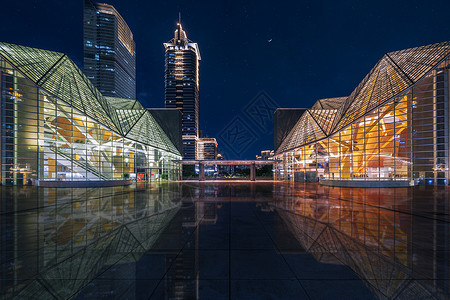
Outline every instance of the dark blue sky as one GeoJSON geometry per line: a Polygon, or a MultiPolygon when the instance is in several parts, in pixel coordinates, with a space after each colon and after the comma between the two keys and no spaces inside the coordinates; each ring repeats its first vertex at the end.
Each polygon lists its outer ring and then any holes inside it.
{"type": "MultiPolygon", "coordinates": [[[[212,137],[219,136],[236,116],[252,130],[254,139],[237,150],[223,147],[225,143],[218,144],[229,158],[253,158],[260,150],[273,148],[272,133],[246,121],[243,109],[262,89],[281,107],[310,107],[317,99],[349,95],[385,52],[450,40],[450,1],[258,1],[126,1],[110,0],[127,22],[134,33],[137,57],[137,96],[143,105],[149,107],[164,107],[164,49],[162,43],[172,38],[179,11],[182,15],[182,22],[189,38],[199,44],[202,57],[200,73],[200,123],[204,133],[212,137]]],[[[2,16],[0,34],[1,41],[58,51],[67,53],[81,68],[82,64],[82,0],[52,1],[23,0],[2,2],[2,16]]]]}

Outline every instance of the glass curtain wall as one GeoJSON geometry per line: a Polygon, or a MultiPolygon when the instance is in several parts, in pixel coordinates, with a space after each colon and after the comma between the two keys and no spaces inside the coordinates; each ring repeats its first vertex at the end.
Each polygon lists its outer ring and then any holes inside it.
{"type": "Polygon", "coordinates": [[[398,96],[370,111],[349,125],[321,140],[316,141],[283,153],[276,157],[283,161],[277,165],[275,171],[275,178],[280,180],[303,181],[316,181],[322,178],[338,180],[408,180],[413,181],[417,184],[449,184],[448,161],[449,140],[448,125],[448,116],[449,110],[448,103],[449,85],[448,72],[450,61],[448,56],[443,62],[412,86],[404,91],[398,96]]]}
{"type": "Polygon", "coordinates": [[[150,180],[153,173],[154,180],[163,179],[179,179],[179,168],[172,160],[181,159],[179,155],[141,143],[113,131],[88,116],[82,111],[51,95],[26,78],[6,61],[0,57],[1,113],[1,184],[6,185],[12,185],[33,184],[35,180],[68,180],[72,181],[81,180],[113,180],[137,177],[150,180]]]}

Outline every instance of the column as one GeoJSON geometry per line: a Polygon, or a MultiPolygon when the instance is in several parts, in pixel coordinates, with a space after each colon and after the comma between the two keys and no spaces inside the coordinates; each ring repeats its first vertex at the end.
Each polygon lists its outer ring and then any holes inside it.
{"type": "Polygon", "coordinates": [[[255,163],[252,163],[250,166],[250,179],[251,181],[255,181],[256,177],[256,172],[255,163]]]}
{"type": "Polygon", "coordinates": [[[199,163],[199,181],[204,181],[205,179],[205,167],[203,163],[199,163]]]}

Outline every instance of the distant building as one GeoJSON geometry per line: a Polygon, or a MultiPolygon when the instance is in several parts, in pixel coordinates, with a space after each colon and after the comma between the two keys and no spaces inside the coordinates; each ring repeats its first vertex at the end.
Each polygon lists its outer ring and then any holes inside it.
{"type": "Polygon", "coordinates": [[[199,137],[199,63],[201,59],[198,45],[188,39],[186,33],[182,28],[181,23],[177,23],[177,28],[173,39],[164,44],[165,50],[165,108],[178,108],[182,113],[182,128],[183,150],[182,154],[184,159],[196,159],[196,141],[199,137]]]}
{"type": "Polygon", "coordinates": [[[122,17],[112,5],[100,3],[95,3],[90,0],[84,0],[83,38],[84,40],[84,72],[98,90],[105,96],[134,99],[136,99],[136,64],[135,45],[132,32],[122,17]]]}
{"type": "Polygon", "coordinates": [[[262,152],[261,150],[261,155],[256,155],[256,160],[272,160],[274,155],[274,151],[272,150],[263,150],[262,152]]]}
{"type": "Polygon", "coordinates": [[[199,138],[196,142],[196,159],[199,160],[216,160],[217,158],[217,142],[215,138],[199,138]]]}

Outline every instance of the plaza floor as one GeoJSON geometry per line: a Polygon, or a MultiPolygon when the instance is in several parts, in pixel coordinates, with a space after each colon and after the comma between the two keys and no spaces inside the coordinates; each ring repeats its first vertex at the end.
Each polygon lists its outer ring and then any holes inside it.
{"type": "Polygon", "coordinates": [[[1,203],[1,298],[34,299],[379,299],[449,299],[449,284],[450,249],[449,242],[450,223],[449,188],[426,186],[408,188],[368,189],[328,187],[313,183],[203,181],[155,184],[137,184],[126,187],[71,189],[24,187],[0,187],[1,203]]]}

